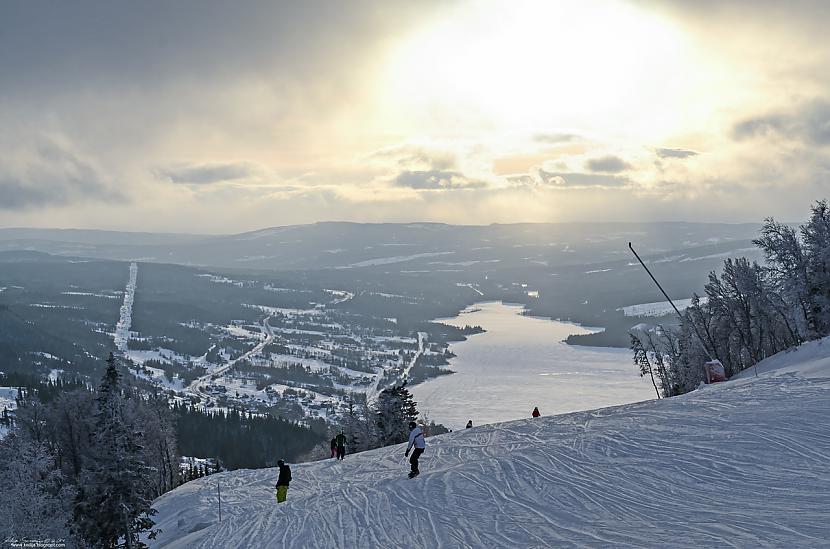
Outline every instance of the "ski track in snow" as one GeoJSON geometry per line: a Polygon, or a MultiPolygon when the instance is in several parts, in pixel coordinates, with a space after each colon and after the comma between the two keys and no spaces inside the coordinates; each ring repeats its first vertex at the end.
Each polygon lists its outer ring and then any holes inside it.
{"type": "MultiPolygon", "coordinates": [[[[274,493],[276,469],[230,471],[191,482],[157,499],[157,524],[163,531],[152,547],[180,548],[273,547],[449,547],[805,547],[829,546],[830,534],[830,338],[821,351],[823,367],[808,378],[787,368],[701,389],[682,397],[484,426],[429,438],[418,479],[408,480],[403,444],[348,456],[343,462],[329,460],[295,465],[287,503],[277,506],[274,493]],[[218,523],[216,483],[221,483],[223,521],[218,523]]],[[[786,362],[799,358],[795,351],[786,362]]]]}
{"type": "Polygon", "coordinates": [[[115,329],[114,338],[114,343],[117,349],[122,353],[128,353],[128,341],[130,337],[132,310],[137,279],[137,263],[131,262],[129,269],[129,279],[125,290],[123,303],[120,309],[120,317],[115,329]]]}

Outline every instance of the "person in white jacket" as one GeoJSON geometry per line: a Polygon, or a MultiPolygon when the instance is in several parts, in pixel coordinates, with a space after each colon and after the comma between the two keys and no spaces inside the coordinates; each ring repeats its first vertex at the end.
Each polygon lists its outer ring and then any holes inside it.
{"type": "Polygon", "coordinates": [[[409,456],[410,450],[414,449],[414,450],[410,459],[411,471],[409,474],[409,478],[413,478],[419,474],[419,458],[425,449],[425,439],[424,434],[420,427],[413,421],[409,423],[409,427],[411,430],[409,436],[409,441],[405,456],[409,456]]]}

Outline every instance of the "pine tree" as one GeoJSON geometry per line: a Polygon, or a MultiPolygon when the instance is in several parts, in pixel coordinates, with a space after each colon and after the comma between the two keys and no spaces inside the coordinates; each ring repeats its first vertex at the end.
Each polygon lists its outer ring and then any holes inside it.
{"type": "Polygon", "coordinates": [[[376,418],[378,442],[381,446],[385,446],[405,442],[408,438],[409,430],[408,425],[410,421],[415,421],[418,416],[416,404],[410,392],[405,388],[405,384],[383,390],[379,395],[376,405],[376,418]]]}
{"type": "Polygon", "coordinates": [[[125,403],[121,388],[120,375],[117,370],[114,357],[111,353],[107,363],[107,368],[97,394],[93,445],[94,451],[90,470],[85,474],[76,499],[75,522],[81,537],[94,546],[137,548],[147,546],[138,539],[141,532],[149,531],[154,538],[152,516],[156,511],[152,508],[148,489],[151,484],[151,471],[142,461],[142,433],[135,430],[125,419],[125,403]]]}

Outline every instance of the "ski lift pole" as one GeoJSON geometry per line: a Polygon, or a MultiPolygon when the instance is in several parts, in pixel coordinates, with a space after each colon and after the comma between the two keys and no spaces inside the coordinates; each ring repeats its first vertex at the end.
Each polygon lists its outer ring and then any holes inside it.
{"type": "Polygon", "coordinates": [[[671,299],[640,257],[634,249],[631,242],[629,242],[628,245],[630,249],[635,256],[638,260],[641,265],[645,270],[670,304],[675,311],[682,322],[683,318],[679,310],[675,305],[671,299]]]}
{"type": "MultiPolygon", "coordinates": [[[[638,260],[641,265],[645,270],[675,311],[682,324],[685,320],[679,310],[652,273],[645,264],[633,247],[632,242],[628,242],[628,247],[638,260]]],[[[710,360],[713,360],[712,354],[709,352],[705,342],[694,323],[692,325],[694,331],[701,343],[710,360]]]]}

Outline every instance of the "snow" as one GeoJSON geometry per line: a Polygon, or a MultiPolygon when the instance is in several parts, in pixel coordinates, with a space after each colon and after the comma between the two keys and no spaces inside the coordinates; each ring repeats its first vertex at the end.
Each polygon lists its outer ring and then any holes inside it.
{"type": "Polygon", "coordinates": [[[456,253],[451,251],[446,251],[442,252],[432,252],[415,254],[403,256],[396,256],[376,258],[354,263],[348,265],[335,267],[338,269],[344,269],[365,267],[385,265],[411,261],[417,259],[453,254],[456,253]]]}
{"type": "Polygon", "coordinates": [[[47,359],[62,362],[64,361],[61,358],[46,352],[38,351],[30,353],[35,356],[40,356],[47,359]]]}
{"type": "Polygon", "coordinates": [[[827,426],[830,408],[830,339],[775,356],[758,366],[763,374],[706,387],[682,397],[477,427],[429,438],[418,479],[407,480],[403,444],[349,456],[342,462],[331,460],[292,465],[293,478],[286,503],[277,505],[274,497],[275,469],[228,471],[190,482],[156,500],[156,523],[162,530],[152,548],[346,547],[714,547],[825,547],[830,536],[830,437],[827,426]],[[221,487],[222,521],[218,520],[217,484],[221,487]]]}
{"type": "Polygon", "coordinates": [[[62,295],[79,296],[97,297],[111,299],[118,299],[118,295],[105,294],[101,293],[86,292],[72,291],[61,292],[62,295]]]}
{"type": "Polygon", "coordinates": [[[732,378],[734,379],[742,379],[754,377],[756,372],[760,376],[790,374],[808,378],[817,378],[830,377],[830,338],[825,338],[820,340],[807,342],[795,348],[777,354],[762,361],[754,368],[747,369],[732,378]]]}
{"type": "Polygon", "coordinates": [[[234,280],[223,276],[220,276],[207,273],[194,275],[201,278],[207,278],[210,282],[220,284],[227,284],[236,286],[241,288],[245,286],[246,282],[234,280]]]}
{"type": "Polygon", "coordinates": [[[758,248],[754,247],[748,247],[744,248],[739,248],[734,250],[697,257],[687,257],[679,261],[682,262],[686,262],[695,261],[733,257],[743,253],[758,252],[758,248]]]}
{"type": "Polygon", "coordinates": [[[0,412],[2,412],[3,408],[8,408],[9,410],[13,410],[17,408],[16,401],[17,396],[18,392],[17,388],[9,387],[0,387],[0,412]]]}
{"type": "Polygon", "coordinates": [[[128,352],[128,341],[130,337],[132,310],[137,280],[137,263],[134,262],[130,264],[128,281],[124,295],[124,300],[120,310],[120,318],[116,325],[114,336],[114,342],[117,349],[123,353],[128,352]]]}
{"type": "Polygon", "coordinates": [[[334,305],[343,303],[352,299],[356,295],[352,292],[342,290],[324,289],[323,291],[329,294],[334,298],[328,305],[334,305]]]}
{"type": "Polygon", "coordinates": [[[273,292],[278,293],[286,292],[305,293],[312,293],[308,290],[304,290],[290,288],[276,287],[269,284],[265,284],[263,287],[264,290],[273,292]]]}
{"type": "Polygon", "coordinates": [[[277,314],[288,316],[306,316],[304,315],[318,316],[324,314],[320,311],[315,309],[298,309],[274,307],[256,304],[241,304],[245,307],[258,310],[272,315],[277,314]]]}
{"type": "MultiPolygon", "coordinates": [[[[639,317],[646,316],[661,316],[675,312],[668,300],[660,302],[655,302],[632,305],[623,307],[617,310],[622,310],[625,316],[631,317],[635,316],[639,317]]],[[[692,298],[688,299],[673,300],[678,309],[682,311],[691,306],[692,298]]],[[[705,304],[709,299],[705,297],[700,297],[700,303],[705,304]]]]}

